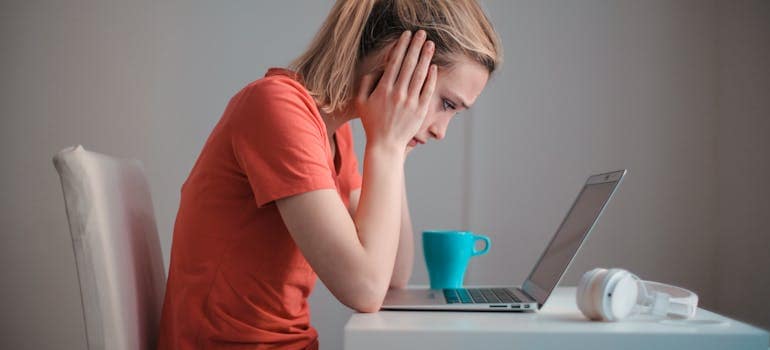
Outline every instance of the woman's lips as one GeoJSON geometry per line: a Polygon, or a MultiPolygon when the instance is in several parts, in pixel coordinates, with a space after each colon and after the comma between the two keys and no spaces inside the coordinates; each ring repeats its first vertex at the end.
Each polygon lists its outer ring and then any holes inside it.
{"type": "Polygon", "coordinates": [[[408,144],[408,146],[413,147],[414,147],[418,144],[423,144],[425,143],[415,138],[413,138],[408,144]]]}

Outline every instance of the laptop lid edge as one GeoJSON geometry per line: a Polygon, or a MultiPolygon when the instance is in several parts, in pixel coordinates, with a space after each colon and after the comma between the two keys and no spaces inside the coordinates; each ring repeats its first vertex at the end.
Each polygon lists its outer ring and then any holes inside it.
{"type": "Polygon", "coordinates": [[[524,292],[538,303],[538,309],[542,308],[544,304],[550,296],[553,290],[559,283],[579,252],[588,237],[614,195],[627,172],[627,169],[623,169],[589,176],[581,190],[576,197],[567,213],[549,242],[544,249],[527,278],[521,286],[521,290],[524,292]],[[555,285],[550,288],[544,288],[536,284],[532,279],[533,275],[545,256],[548,249],[556,238],[563,227],[570,213],[572,212],[585,189],[588,185],[605,183],[608,182],[616,182],[605,202],[602,205],[601,209],[586,233],[566,266],[561,272],[555,285]]]}

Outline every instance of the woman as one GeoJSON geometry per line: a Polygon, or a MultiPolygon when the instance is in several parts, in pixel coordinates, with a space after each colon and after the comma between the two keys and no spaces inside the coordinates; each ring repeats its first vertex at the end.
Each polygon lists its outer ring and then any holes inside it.
{"type": "Polygon", "coordinates": [[[290,69],[271,68],[262,79],[252,82],[234,96],[207,141],[183,187],[173,238],[170,269],[162,315],[159,349],[265,348],[317,349],[317,332],[310,326],[307,299],[318,276],[341,303],[360,312],[377,312],[389,287],[404,287],[410,277],[413,259],[413,237],[404,184],[404,162],[408,153],[431,138],[442,140],[452,115],[471,106],[502,59],[497,35],[474,0],[338,0],[307,52],[290,64],[290,69]],[[348,121],[360,117],[366,134],[363,177],[359,173],[348,121]]]}

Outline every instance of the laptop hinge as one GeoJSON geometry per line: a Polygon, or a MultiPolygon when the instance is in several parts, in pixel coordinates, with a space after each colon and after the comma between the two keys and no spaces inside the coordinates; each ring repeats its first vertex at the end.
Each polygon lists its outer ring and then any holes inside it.
{"type": "Polygon", "coordinates": [[[537,302],[535,298],[534,298],[525,291],[524,289],[520,288],[514,288],[514,292],[515,291],[519,292],[528,299],[527,302],[537,302]]]}

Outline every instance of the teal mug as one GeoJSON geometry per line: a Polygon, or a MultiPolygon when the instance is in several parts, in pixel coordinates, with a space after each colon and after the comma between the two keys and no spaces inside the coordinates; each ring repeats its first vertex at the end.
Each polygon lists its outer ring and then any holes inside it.
{"type": "Polygon", "coordinates": [[[431,289],[458,288],[462,287],[466,269],[471,257],[487,254],[491,245],[490,239],[486,236],[467,231],[424,231],[422,237],[424,255],[429,276],[431,289]],[[484,248],[480,250],[475,250],[475,243],[480,240],[485,242],[484,248]]]}

